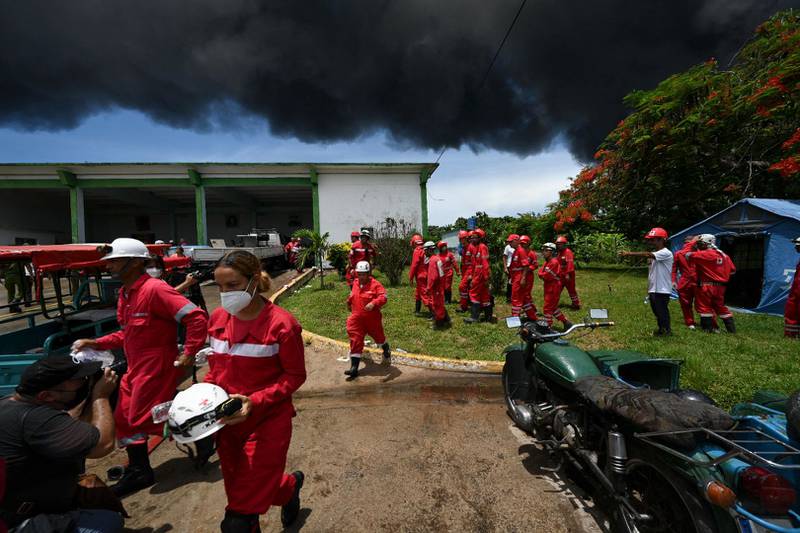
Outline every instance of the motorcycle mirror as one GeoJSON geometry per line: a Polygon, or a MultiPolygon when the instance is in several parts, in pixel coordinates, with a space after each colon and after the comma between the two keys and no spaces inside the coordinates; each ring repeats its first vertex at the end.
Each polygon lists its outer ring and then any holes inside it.
{"type": "Polygon", "coordinates": [[[603,320],[608,319],[608,313],[607,309],[590,309],[589,314],[590,312],[590,318],[596,320],[601,319],[603,320]]]}
{"type": "Polygon", "coordinates": [[[509,329],[513,328],[517,328],[521,327],[521,322],[520,317],[516,316],[511,316],[513,317],[508,317],[504,320],[506,320],[506,324],[509,329]]]}

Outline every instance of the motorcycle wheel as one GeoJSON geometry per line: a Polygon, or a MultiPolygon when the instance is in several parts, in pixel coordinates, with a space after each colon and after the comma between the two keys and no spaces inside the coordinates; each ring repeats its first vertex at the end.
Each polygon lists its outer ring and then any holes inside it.
{"type": "Polygon", "coordinates": [[[627,465],[626,483],[628,499],[639,514],[649,515],[653,519],[646,522],[637,521],[625,506],[617,504],[612,519],[614,530],[620,533],[666,533],[670,532],[695,533],[716,533],[720,530],[716,526],[708,505],[697,496],[695,488],[672,472],[651,455],[637,448],[632,448],[627,465]]]}
{"type": "Polygon", "coordinates": [[[502,373],[502,380],[504,392],[504,397],[508,413],[516,425],[526,431],[531,431],[531,413],[524,407],[527,402],[532,401],[532,382],[530,374],[525,366],[525,354],[519,350],[507,354],[502,373]]]}

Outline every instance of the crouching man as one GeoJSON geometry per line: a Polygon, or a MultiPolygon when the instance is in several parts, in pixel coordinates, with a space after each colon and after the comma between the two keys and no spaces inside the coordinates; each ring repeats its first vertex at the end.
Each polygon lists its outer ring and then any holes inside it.
{"type": "Polygon", "coordinates": [[[36,531],[119,532],[123,528],[122,505],[112,497],[105,499],[113,505],[104,505],[104,509],[86,508],[81,496],[91,489],[80,488],[78,484],[86,459],[104,457],[114,450],[115,423],[108,398],[116,388],[118,379],[115,373],[107,368],[94,383],[92,377],[99,373],[100,363],[75,363],[69,356],[52,356],[37,361],[25,370],[14,395],[0,399],[0,457],[5,458],[7,466],[7,484],[4,498],[0,504],[0,522],[13,528],[22,525],[36,531]],[[85,401],[82,414],[70,413],[85,401]]]}

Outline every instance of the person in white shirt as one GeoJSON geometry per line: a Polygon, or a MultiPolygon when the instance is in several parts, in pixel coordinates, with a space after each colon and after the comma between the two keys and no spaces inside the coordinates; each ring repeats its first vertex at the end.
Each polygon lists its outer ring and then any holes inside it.
{"type": "Polygon", "coordinates": [[[658,329],[654,331],[653,336],[668,336],[672,334],[671,329],[670,316],[668,306],[672,291],[671,273],[673,262],[673,253],[666,247],[667,233],[663,228],[657,227],[650,230],[644,237],[654,251],[648,252],[636,252],[624,251],[619,253],[621,257],[643,257],[649,259],[648,296],[651,308],[657,320],[658,329]]]}
{"type": "Polygon", "coordinates": [[[504,249],[503,256],[504,254],[504,270],[507,276],[506,298],[510,304],[511,299],[511,293],[512,289],[511,278],[509,270],[513,256],[519,244],[519,235],[515,234],[510,234],[507,238],[507,243],[504,249]]]}

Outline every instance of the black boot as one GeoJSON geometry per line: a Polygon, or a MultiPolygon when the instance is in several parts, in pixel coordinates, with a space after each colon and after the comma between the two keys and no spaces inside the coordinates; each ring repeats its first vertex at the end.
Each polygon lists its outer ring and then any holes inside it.
{"type": "Polygon", "coordinates": [[[561,323],[563,323],[564,332],[565,331],[572,327],[574,324],[568,320],[565,320],[561,323]]]}
{"type": "Polygon", "coordinates": [[[445,303],[450,304],[453,302],[451,300],[452,296],[452,291],[445,291],[445,303]]]}
{"type": "Polygon", "coordinates": [[[479,322],[480,311],[481,309],[481,305],[477,303],[472,303],[470,309],[471,316],[463,319],[465,324],[470,324],[474,323],[479,322]]]}
{"type": "Polygon", "coordinates": [[[383,362],[387,364],[391,362],[391,352],[390,347],[388,342],[384,342],[381,346],[381,347],[383,351],[383,362]]]}
{"type": "Polygon", "coordinates": [[[722,320],[725,326],[728,333],[734,334],[736,333],[736,329],[733,317],[729,317],[727,318],[723,318],[722,320]]]}
{"type": "Polygon", "coordinates": [[[484,315],[483,320],[486,322],[493,323],[497,322],[493,315],[493,306],[488,306],[483,308],[484,315]]]}
{"type": "Polygon", "coordinates": [[[147,443],[143,444],[131,445],[125,448],[129,459],[129,464],[119,481],[110,487],[116,496],[120,498],[148,487],[155,483],[154,474],[149,461],[147,443]]]}
{"type": "Polygon", "coordinates": [[[296,482],[293,496],[287,504],[282,507],[281,516],[282,525],[286,528],[292,525],[297,518],[300,508],[300,501],[299,494],[304,482],[304,474],[300,471],[296,471],[291,474],[295,477],[296,482]]]}
{"type": "Polygon", "coordinates": [[[215,452],[214,436],[212,435],[201,439],[195,442],[196,452],[194,459],[195,467],[199,469],[206,465],[215,452]]]}
{"type": "Polygon", "coordinates": [[[713,321],[711,317],[700,317],[700,321],[702,330],[706,332],[711,333],[714,331],[713,325],[713,321]]]}
{"type": "Polygon", "coordinates": [[[259,515],[243,514],[237,513],[233,511],[226,510],[224,518],[220,525],[221,533],[260,533],[259,515]]]}
{"type": "Polygon", "coordinates": [[[415,316],[421,316],[421,307],[422,303],[421,300],[416,300],[415,303],[415,313],[414,311],[415,316]]]}
{"type": "Polygon", "coordinates": [[[351,357],[351,368],[343,372],[345,375],[349,376],[350,379],[354,379],[358,377],[358,369],[360,361],[360,357],[351,357]]]}

